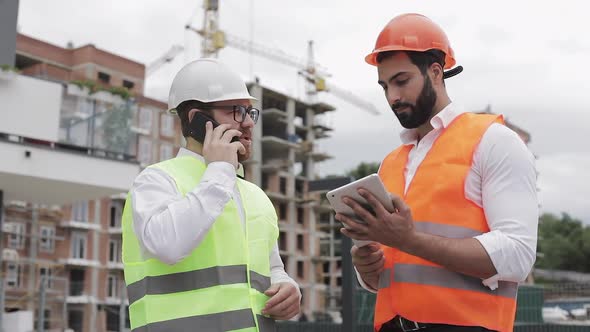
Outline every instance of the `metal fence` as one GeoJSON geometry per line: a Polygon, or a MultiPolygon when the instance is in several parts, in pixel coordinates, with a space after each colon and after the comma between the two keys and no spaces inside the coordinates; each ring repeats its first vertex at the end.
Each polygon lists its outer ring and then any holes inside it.
{"type": "MultiPolygon", "coordinates": [[[[517,302],[516,318],[514,332],[590,332],[590,283],[558,283],[543,285],[524,285],[519,287],[517,302]]],[[[375,295],[357,288],[355,298],[354,315],[356,316],[358,324],[354,331],[363,332],[373,332],[372,324],[375,295]]],[[[277,332],[339,332],[345,330],[344,325],[326,322],[280,322],[278,326],[277,332]]]]}

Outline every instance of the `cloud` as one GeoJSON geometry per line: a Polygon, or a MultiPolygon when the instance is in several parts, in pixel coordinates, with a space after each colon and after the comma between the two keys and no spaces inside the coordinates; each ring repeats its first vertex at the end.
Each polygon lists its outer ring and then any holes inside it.
{"type": "MultiPolygon", "coordinates": [[[[306,56],[307,40],[315,40],[315,60],[327,67],[332,75],[329,82],[356,94],[383,110],[382,116],[372,116],[328,94],[319,97],[339,107],[331,116],[334,129],[333,137],[320,143],[321,148],[334,155],[335,159],[318,165],[321,174],[342,173],[362,161],[378,161],[399,144],[398,134],[401,128],[389,109],[382,92],[377,85],[375,68],[364,63],[364,56],[372,50],[377,34],[393,16],[406,12],[418,12],[429,16],[447,32],[459,64],[464,65],[466,71],[446,83],[451,98],[469,110],[480,110],[491,104],[493,111],[505,114],[510,120],[532,134],[531,149],[539,156],[540,184],[544,210],[569,212],[573,215],[588,220],[589,192],[582,184],[590,183],[586,175],[590,153],[588,146],[587,125],[590,121],[587,85],[588,70],[583,65],[590,56],[590,49],[585,37],[590,25],[582,1],[566,0],[551,2],[502,0],[491,2],[462,1],[444,2],[432,0],[419,2],[376,0],[366,4],[352,1],[300,1],[292,2],[227,0],[220,2],[220,26],[227,32],[302,58],[306,56]]],[[[150,76],[146,83],[146,93],[165,102],[173,76],[184,63],[199,56],[200,37],[183,29],[189,19],[198,28],[202,23],[201,2],[179,0],[169,3],[135,0],[117,1],[113,0],[80,2],[72,0],[35,1],[21,0],[18,25],[23,33],[63,46],[71,40],[77,45],[92,43],[99,47],[147,64],[166,52],[174,43],[186,46],[186,52],[150,76]]],[[[297,70],[227,46],[219,57],[250,80],[256,74],[265,86],[306,98],[297,70]]]]}

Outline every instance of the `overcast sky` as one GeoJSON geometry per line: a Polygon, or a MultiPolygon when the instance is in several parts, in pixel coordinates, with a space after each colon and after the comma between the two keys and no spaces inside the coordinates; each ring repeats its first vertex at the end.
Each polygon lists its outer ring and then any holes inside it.
{"type": "MultiPolygon", "coordinates": [[[[590,22],[582,0],[540,1],[363,1],[326,0],[322,1],[220,0],[220,26],[228,33],[302,58],[306,56],[307,40],[315,40],[315,59],[331,73],[330,83],[352,92],[377,106],[383,114],[374,116],[326,93],[320,99],[339,107],[326,119],[335,129],[333,136],[320,144],[321,149],[335,157],[318,168],[321,175],[341,173],[352,168],[360,161],[379,161],[399,144],[400,125],[389,109],[377,80],[376,69],[364,63],[364,56],[372,50],[376,37],[384,25],[394,16],[406,12],[417,12],[427,15],[446,30],[459,63],[466,68],[462,74],[446,82],[452,100],[470,110],[483,110],[489,103],[493,112],[502,113],[511,121],[530,132],[532,136],[531,150],[538,156],[540,198],[543,212],[566,212],[590,224],[590,149],[587,136],[590,119],[589,95],[590,22]]],[[[200,37],[183,29],[187,22],[199,28],[202,23],[202,1],[174,0],[161,1],[125,0],[78,1],[74,0],[21,0],[18,24],[21,32],[61,46],[72,40],[75,46],[91,43],[102,49],[148,64],[163,54],[175,43],[185,47],[185,52],[150,76],[146,83],[146,95],[165,101],[172,78],[184,63],[200,56],[200,37]]],[[[303,83],[296,70],[227,46],[220,54],[220,58],[238,71],[246,80],[258,76],[263,85],[305,99],[303,83]]]]}

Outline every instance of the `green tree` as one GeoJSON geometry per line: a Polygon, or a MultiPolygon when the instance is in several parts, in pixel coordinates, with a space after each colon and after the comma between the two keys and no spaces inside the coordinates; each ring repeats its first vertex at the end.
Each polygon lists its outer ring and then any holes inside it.
{"type": "Polygon", "coordinates": [[[543,214],[539,221],[539,229],[538,252],[542,254],[537,260],[536,266],[540,268],[566,270],[584,272],[590,272],[590,227],[584,227],[581,221],[573,218],[564,212],[560,217],[550,214],[543,214]]]}
{"type": "Polygon", "coordinates": [[[347,172],[346,175],[352,177],[356,180],[377,172],[379,168],[380,164],[379,162],[361,162],[357,167],[347,172]]]}

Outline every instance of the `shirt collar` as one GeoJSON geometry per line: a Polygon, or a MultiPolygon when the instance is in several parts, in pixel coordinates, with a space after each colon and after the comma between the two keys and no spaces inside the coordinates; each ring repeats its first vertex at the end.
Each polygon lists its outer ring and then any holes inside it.
{"type": "MultiPolygon", "coordinates": [[[[434,130],[443,129],[448,127],[451,122],[461,114],[465,113],[463,108],[456,104],[450,103],[431,119],[430,123],[434,130]]],[[[403,129],[400,134],[400,138],[403,145],[416,145],[418,138],[418,134],[416,129],[403,129]]]]}
{"type": "MultiPolygon", "coordinates": [[[[204,163],[206,163],[206,162],[203,156],[197,153],[187,149],[183,147],[181,147],[178,152],[176,157],[190,156],[204,163]]],[[[244,178],[244,169],[241,163],[238,164],[238,168],[236,171],[236,175],[241,178],[244,178]]]]}

